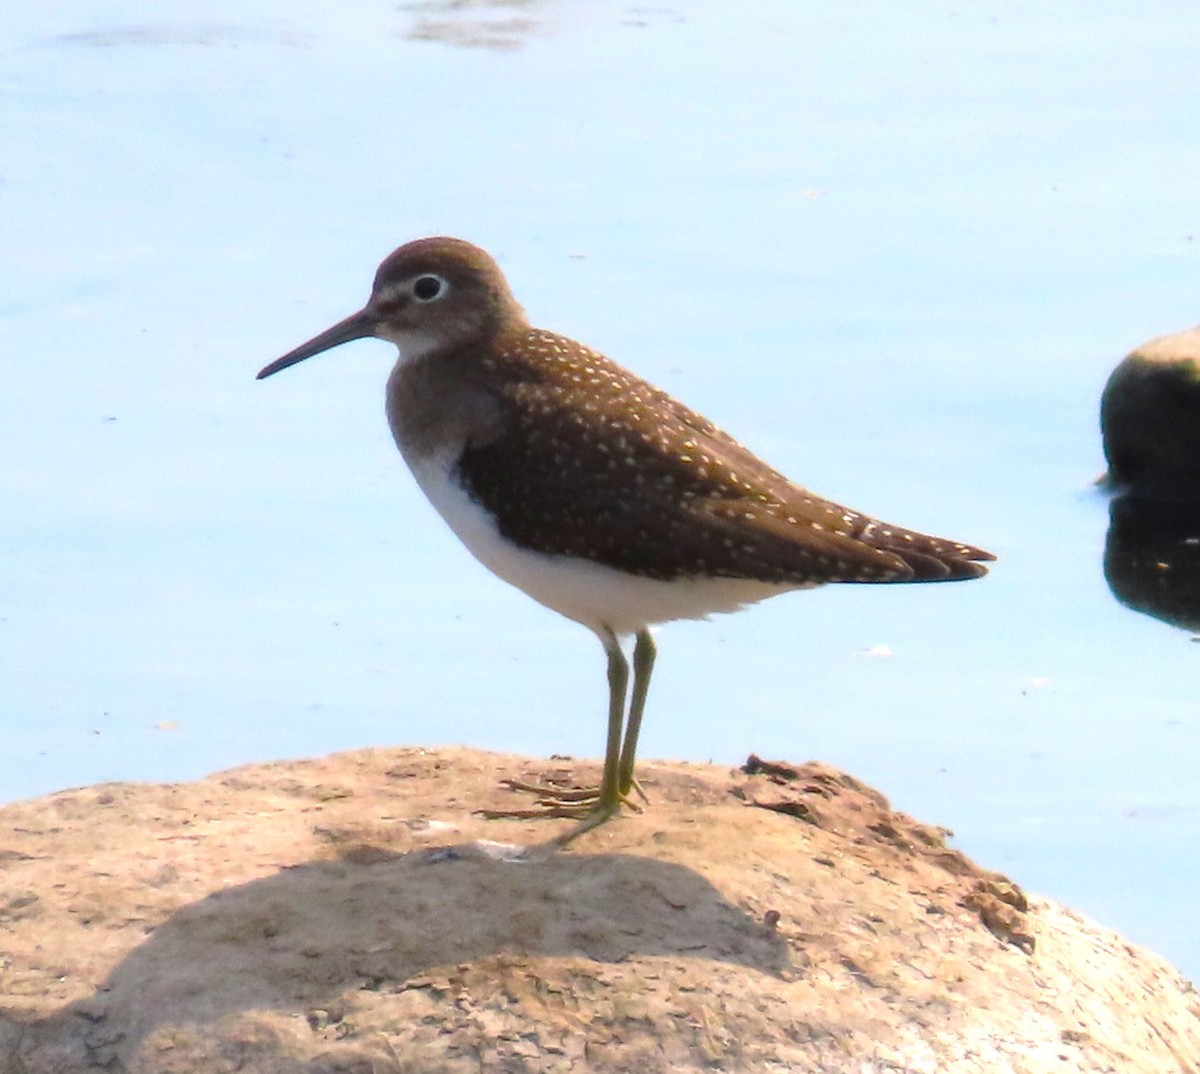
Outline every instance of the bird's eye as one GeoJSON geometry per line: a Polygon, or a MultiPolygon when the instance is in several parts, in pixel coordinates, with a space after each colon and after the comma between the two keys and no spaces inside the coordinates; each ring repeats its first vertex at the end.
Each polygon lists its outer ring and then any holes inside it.
{"type": "Polygon", "coordinates": [[[428,274],[417,277],[414,281],[412,287],[412,295],[420,302],[430,302],[440,297],[447,291],[449,286],[447,282],[439,276],[428,274]]]}

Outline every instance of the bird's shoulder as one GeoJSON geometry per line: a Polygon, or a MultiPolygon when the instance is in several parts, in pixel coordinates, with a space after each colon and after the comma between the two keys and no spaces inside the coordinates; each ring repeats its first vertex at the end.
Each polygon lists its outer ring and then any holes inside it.
{"type": "Polygon", "coordinates": [[[628,466],[655,464],[675,481],[737,492],[756,481],[783,488],[792,484],[717,424],[602,353],[568,337],[538,329],[528,329],[501,341],[493,361],[501,374],[494,379],[498,407],[507,415],[503,427],[513,437],[555,442],[588,455],[626,451],[628,466]]]}

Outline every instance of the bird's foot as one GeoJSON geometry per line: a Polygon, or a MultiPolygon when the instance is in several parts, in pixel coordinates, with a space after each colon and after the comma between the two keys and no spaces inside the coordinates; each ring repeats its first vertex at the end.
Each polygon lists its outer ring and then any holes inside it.
{"type": "MultiPolygon", "coordinates": [[[[530,807],[507,809],[485,809],[476,811],[487,819],[517,819],[572,818],[583,820],[603,812],[606,819],[618,811],[619,805],[624,804],[637,813],[642,808],[624,792],[619,794],[615,806],[603,805],[602,787],[579,787],[565,778],[559,779],[551,777],[546,783],[532,783],[516,779],[503,779],[500,784],[514,791],[535,796],[535,801],[530,807]]],[[[648,803],[648,798],[640,785],[634,780],[630,789],[635,790],[642,801],[648,803]]]]}
{"type": "Polygon", "coordinates": [[[515,779],[502,779],[500,784],[515,792],[534,795],[540,804],[552,804],[567,807],[578,805],[588,809],[600,798],[601,787],[580,787],[566,781],[551,780],[545,783],[533,783],[515,779]]]}

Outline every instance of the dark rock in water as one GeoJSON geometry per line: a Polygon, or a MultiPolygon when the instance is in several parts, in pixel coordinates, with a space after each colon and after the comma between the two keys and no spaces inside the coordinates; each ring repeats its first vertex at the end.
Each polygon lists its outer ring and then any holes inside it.
{"type": "Polygon", "coordinates": [[[1111,485],[1146,498],[1167,501],[1200,501],[1200,327],[1149,341],[1136,349],[1120,363],[1109,378],[1101,400],[1101,429],[1111,485]]]}

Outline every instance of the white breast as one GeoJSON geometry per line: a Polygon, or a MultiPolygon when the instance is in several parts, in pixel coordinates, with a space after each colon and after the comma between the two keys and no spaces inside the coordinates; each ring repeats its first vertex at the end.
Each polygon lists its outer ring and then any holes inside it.
{"type": "Polygon", "coordinates": [[[501,537],[493,516],[471,499],[452,471],[458,452],[448,451],[424,457],[404,456],[422,490],[445,521],[476,558],[498,576],[547,607],[598,632],[606,627],[619,635],[630,634],[650,625],[678,619],[700,619],[714,613],[730,612],[770,596],[801,587],[735,579],[685,579],[670,581],[642,578],[581,559],[524,550],[501,537]]]}

